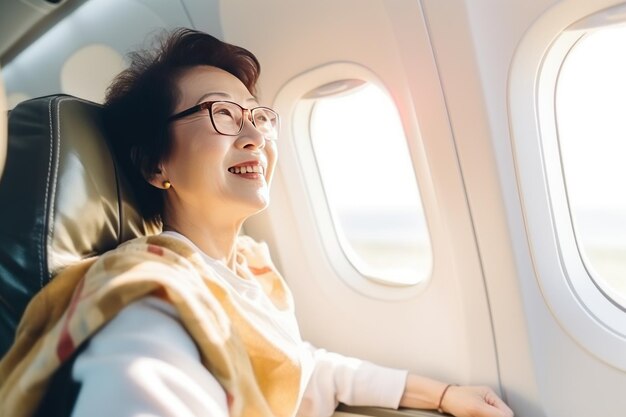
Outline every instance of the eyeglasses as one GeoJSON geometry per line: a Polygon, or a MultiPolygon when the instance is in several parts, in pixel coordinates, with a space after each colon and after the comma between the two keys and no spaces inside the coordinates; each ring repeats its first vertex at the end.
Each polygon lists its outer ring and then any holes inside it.
{"type": "Polygon", "coordinates": [[[213,127],[218,133],[229,136],[234,136],[239,134],[243,128],[245,111],[249,112],[251,116],[251,120],[256,129],[260,131],[266,140],[277,140],[279,128],[279,115],[272,109],[265,107],[257,107],[250,109],[246,109],[235,103],[228,101],[208,101],[199,104],[173,115],[168,118],[168,123],[203,110],[208,110],[213,127]]]}

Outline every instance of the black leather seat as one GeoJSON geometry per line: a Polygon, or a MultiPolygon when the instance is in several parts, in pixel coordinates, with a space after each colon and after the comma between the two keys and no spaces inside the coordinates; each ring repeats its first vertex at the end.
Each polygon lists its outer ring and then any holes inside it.
{"type": "Polygon", "coordinates": [[[102,106],[67,95],[54,95],[30,100],[20,104],[9,115],[9,133],[6,166],[0,182],[0,357],[8,350],[23,311],[33,295],[54,278],[55,274],[66,266],[87,257],[104,252],[131,238],[157,232],[154,226],[145,222],[139,214],[127,183],[111,154],[102,126],[102,106]]]}

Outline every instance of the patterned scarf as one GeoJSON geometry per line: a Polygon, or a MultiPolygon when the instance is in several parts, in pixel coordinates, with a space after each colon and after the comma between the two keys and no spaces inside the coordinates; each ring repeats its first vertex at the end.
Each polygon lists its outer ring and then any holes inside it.
{"type": "MultiPolygon", "coordinates": [[[[198,346],[202,363],[226,391],[231,417],[268,416],[287,417],[295,414],[300,387],[301,370],[295,353],[285,351],[252,325],[245,312],[216,273],[205,264],[200,253],[178,238],[162,235],[135,239],[97,258],[88,259],[63,270],[33,298],[22,317],[13,346],[0,362],[0,416],[31,416],[37,408],[55,371],[89,338],[126,306],[138,299],[149,295],[160,297],[176,307],[182,324],[198,346]]],[[[284,311],[293,309],[291,295],[272,263],[266,245],[254,242],[251,238],[240,236],[237,243],[238,268],[260,282],[265,292],[276,307],[284,311]]]]}

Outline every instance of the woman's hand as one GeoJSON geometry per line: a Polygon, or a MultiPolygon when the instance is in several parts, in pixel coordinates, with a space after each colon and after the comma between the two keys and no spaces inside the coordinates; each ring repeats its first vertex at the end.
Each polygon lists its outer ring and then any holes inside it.
{"type": "Polygon", "coordinates": [[[449,413],[457,417],[513,417],[513,411],[497,396],[493,390],[485,386],[450,386],[444,396],[441,403],[441,409],[445,412],[449,413]]]}
{"type": "Polygon", "coordinates": [[[482,386],[451,386],[446,390],[447,384],[431,379],[412,374],[408,375],[404,394],[399,405],[403,407],[426,409],[436,409],[440,407],[444,412],[449,413],[457,417],[513,417],[513,412],[490,388],[482,386]]]}

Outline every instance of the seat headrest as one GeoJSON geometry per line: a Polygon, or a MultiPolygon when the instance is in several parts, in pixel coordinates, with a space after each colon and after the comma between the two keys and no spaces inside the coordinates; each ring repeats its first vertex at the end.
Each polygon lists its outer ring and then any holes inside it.
{"type": "Polygon", "coordinates": [[[102,106],[66,95],[56,95],[30,100],[20,104],[9,115],[9,135],[5,170],[0,182],[0,308],[0,356],[4,353],[12,341],[16,326],[27,304],[35,293],[49,282],[64,267],[85,258],[107,251],[132,238],[158,232],[155,226],[144,221],[136,207],[129,187],[110,151],[102,126],[102,106]]]}

